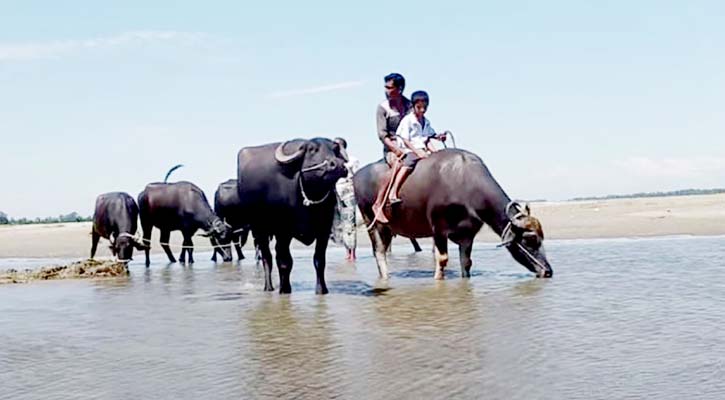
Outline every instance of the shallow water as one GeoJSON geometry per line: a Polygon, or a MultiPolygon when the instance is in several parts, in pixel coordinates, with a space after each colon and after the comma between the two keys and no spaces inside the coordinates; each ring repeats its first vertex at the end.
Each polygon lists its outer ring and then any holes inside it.
{"type": "MultiPolygon", "coordinates": [[[[0,398],[97,398],[110,399],[145,398],[459,398],[542,399],[653,398],[725,398],[725,237],[548,242],[547,251],[556,274],[552,280],[539,280],[513,262],[504,250],[492,250],[492,245],[478,244],[474,251],[474,276],[469,280],[460,279],[456,254],[452,254],[447,281],[434,282],[432,253],[407,254],[408,247],[398,246],[392,257],[393,276],[387,288],[377,283],[377,271],[369,249],[360,249],[357,264],[345,263],[341,249],[330,249],[328,256],[328,296],[315,296],[311,250],[294,250],[293,294],[263,293],[262,272],[252,261],[214,265],[200,252],[193,267],[165,264],[160,254],[148,271],[139,263],[131,264],[131,277],[110,280],[45,282],[0,287],[0,398]]],[[[0,268],[21,266],[23,260],[2,260],[0,268]]]]}

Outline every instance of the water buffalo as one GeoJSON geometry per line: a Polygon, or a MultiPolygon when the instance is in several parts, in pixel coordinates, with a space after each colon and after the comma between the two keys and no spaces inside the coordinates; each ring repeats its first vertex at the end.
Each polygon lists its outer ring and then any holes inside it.
{"type": "MultiPolygon", "coordinates": [[[[157,227],[161,231],[160,238],[161,245],[167,255],[170,262],[176,262],[168,244],[171,231],[180,230],[183,235],[183,247],[179,258],[180,262],[185,263],[187,254],[189,263],[193,263],[193,246],[192,237],[197,230],[201,229],[207,232],[206,236],[212,237],[220,244],[228,244],[232,235],[229,227],[212,210],[203,191],[191,182],[181,182],[173,183],[150,183],[139,195],[138,200],[141,223],[144,241],[150,248],[150,241],[153,227],[157,227]]],[[[225,261],[231,261],[231,253],[222,248],[223,256],[225,261]]],[[[146,265],[150,265],[149,248],[146,248],[146,265]]]]}
{"type": "MultiPolygon", "coordinates": [[[[232,232],[231,240],[236,250],[239,260],[245,259],[242,249],[248,239],[249,227],[241,217],[239,197],[236,179],[229,179],[219,185],[215,193],[214,202],[214,211],[225,223],[229,225],[232,232]]],[[[212,237],[212,244],[216,247],[211,260],[217,262],[217,254],[223,255],[222,249],[216,248],[218,245],[212,237]]],[[[230,244],[227,251],[231,252],[230,244]]]]}
{"type": "MultiPolygon", "coordinates": [[[[433,237],[436,254],[436,279],[441,279],[448,260],[447,244],[449,239],[459,245],[462,277],[470,277],[472,243],[483,224],[489,225],[502,239],[502,243],[517,261],[539,277],[551,277],[553,273],[542,246],[544,235],[539,221],[530,215],[530,208],[520,206],[508,197],[478,156],[463,150],[448,149],[437,152],[419,162],[400,190],[401,203],[390,206],[390,224],[376,223],[369,231],[380,275],[383,279],[388,277],[386,251],[394,234],[415,238],[433,237]]],[[[382,160],[363,167],[354,177],[355,195],[364,219],[369,224],[374,221],[373,205],[379,185],[390,172],[388,165],[382,160]]]]}
{"type": "Polygon", "coordinates": [[[289,248],[292,238],[296,239],[308,246],[315,242],[315,249],[313,259],[317,277],[316,294],[324,294],[328,292],[324,276],[326,250],[331,230],[336,201],[334,191],[336,180],[346,175],[345,163],[348,159],[345,151],[339,143],[323,138],[316,138],[308,140],[298,139],[285,142],[242,148],[238,154],[238,188],[243,217],[249,222],[254,237],[262,254],[265,276],[265,291],[274,291],[271,277],[272,255],[269,246],[269,236],[275,236],[276,259],[280,277],[280,293],[291,293],[290,274],[293,263],[289,248]]]}
{"type": "Polygon", "coordinates": [[[94,258],[99,240],[102,237],[112,242],[110,248],[113,254],[121,261],[131,261],[134,248],[141,250],[146,247],[135,239],[139,211],[135,200],[128,193],[118,192],[100,194],[96,199],[92,231],[92,244],[90,258],[94,258]]]}

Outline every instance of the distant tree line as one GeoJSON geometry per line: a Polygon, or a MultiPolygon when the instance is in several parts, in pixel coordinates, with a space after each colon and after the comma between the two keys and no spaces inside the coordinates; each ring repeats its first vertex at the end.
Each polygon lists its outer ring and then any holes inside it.
{"type": "Polygon", "coordinates": [[[612,195],[593,197],[578,197],[569,199],[573,201],[590,200],[626,199],[638,198],[661,197],[682,196],[718,194],[725,193],[725,188],[717,188],[713,189],[687,189],[664,192],[643,192],[630,194],[612,195]]]}
{"type": "Polygon", "coordinates": [[[0,225],[15,225],[38,224],[63,223],[92,221],[92,217],[84,217],[75,212],[64,215],[60,215],[56,217],[37,218],[33,219],[27,218],[19,218],[17,219],[8,217],[6,213],[0,211],[0,225]]]}

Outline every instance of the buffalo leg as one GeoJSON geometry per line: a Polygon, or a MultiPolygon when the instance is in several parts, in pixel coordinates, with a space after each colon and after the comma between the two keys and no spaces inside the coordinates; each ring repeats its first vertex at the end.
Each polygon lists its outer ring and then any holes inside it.
{"type": "Polygon", "coordinates": [[[459,247],[459,255],[461,267],[461,277],[466,278],[470,278],[470,271],[472,264],[471,256],[473,241],[472,237],[471,239],[466,239],[460,242],[459,247]]]}
{"type": "Polygon", "coordinates": [[[380,278],[385,279],[389,279],[389,270],[387,260],[387,253],[390,247],[392,240],[392,232],[386,227],[382,225],[376,225],[373,229],[368,232],[371,240],[374,256],[375,256],[380,278]]]}
{"type": "Polygon", "coordinates": [[[187,259],[184,257],[185,253],[188,257],[188,264],[194,264],[193,253],[193,244],[192,240],[193,232],[183,232],[183,245],[180,260],[181,263],[186,263],[187,259]]]}
{"type": "MultiPolygon", "coordinates": [[[[238,242],[234,242],[239,244],[237,244],[237,246],[238,256],[240,260],[244,259],[246,257],[244,257],[242,249],[246,244],[248,240],[249,233],[249,229],[244,229],[244,230],[240,232],[238,242]]],[[[255,247],[255,252],[256,250],[256,245],[255,247]]]]}
{"type": "Polygon", "coordinates": [[[419,244],[415,238],[410,238],[410,241],[413,247],[415,252],[421,252],[422,250],[419,244]]]}
{"type": "Polygon", "coordinates": [[[439,234],[434,234],[435,255],[436,263],[436,268],[434,278],[440,280],[444,279],[444,270],[447,265],[448,261],[448,253],[447,248],[448,242],[447,237],[439,234]]]}
{"type": "Polygon", "coordinates": [[[262,261],[264,270],[265,284],[264,291],[273,291],[274,289],[271,276],[272,270],[272,257],[271,252],[269,248],[269,237],[265,235],[261,235],[258,237],[255,236],[255,241],[258,246],[260,252],[262,257],[262,261]]]}
{"type": "Polygon", "coordinates": [[[315,250],[313,260],[317,278],[316,290],[316,294],[327,294],[328,290],[325,279],[326,253],[329,235],[318,236],[315,245],[315,250]]]}
{"type": "Polygon", "coordinates": [[[290,276],[293,264],[293,259],[290,252],[289,246],[292,238],[278,237],[275,244],[276,260],[280,278],[280,285],[279,294],[287,294],[291,293],[291,287],[290,276]]]}
{"type": "Polygon", "coordinates": [[[150,267],[150,256],[151,240],[151,236],[153,227],[151,226],[142,225],[143,235],[143,241],[145,246],[144,250],[145,254],[145,263],[146,267],[150,267]]]}
{"type": "Polygon", "coordinates": [[[97,250],[97,247],[100,237],[101,236],[94,231],[92,231],[92,245],[91,249],[90,258],[93,259],[97,250]]]}
{"type": "Polygon", "coordinates": [[[170,231],[162,230],[160,233],[160,238],[161,246],[165,252],[168,258],[170,263],[174,263],[177,261],[176,260],[169,246],[170,235],[170,231]]]}
{"type": "Polygon", "coordinates": [[[241,235],[238,234],[234,236],[233,241],[236,252],[239,260],[243,260],[244,258],[243,252],[242,249],[241,235]]]}
{"type": "Polygon", "coordinates": [[[218,249],[218,244],[216,240],[212,237],[211,236],[210,241],[211,245],[213,249],[213,254],[211,260],[211,261],[216,262],[217,262],[217,254],[222,252],[218,249]]]}

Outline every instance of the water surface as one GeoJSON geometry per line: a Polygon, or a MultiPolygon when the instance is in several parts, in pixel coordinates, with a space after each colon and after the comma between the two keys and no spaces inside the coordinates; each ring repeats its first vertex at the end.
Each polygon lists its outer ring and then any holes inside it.
{"type": "MultiPolygon", "coordinates": [[[[598,399],[647,398],[668,399],[725,397],[725,237],[565,241],[547,243],[547,251],[555,271],[554,279],[541,281],[513,262],[504,250],[493,250],[493,245],[479,244],[474,249],[474,277],[460,280],[456,253],[452,255],[446,281],[434,282],[432,253],[407,254],[407,247],[397,246],[391,260],[393,275],[387,287],[377,282],[377,271],[369,249],[360,249],[358,263],[346,263],[341,249],[330,249],[328,256],[328,296],[315,296],[311,250],[296,250],[292,295],[263,292],[262,271],[250,260],[232,264],[208,263],[209,254],[198,253],[193,267],[164,263],[160,254],[148,270],[138,263],[132,264],[130,277],[103,281],[57,281],[0,286],[0,398],[24,399],[233,398],[381,398],[598,399]]],[[[0,260],[0,268],[19,267],[24,260],[0,260]]]]}

